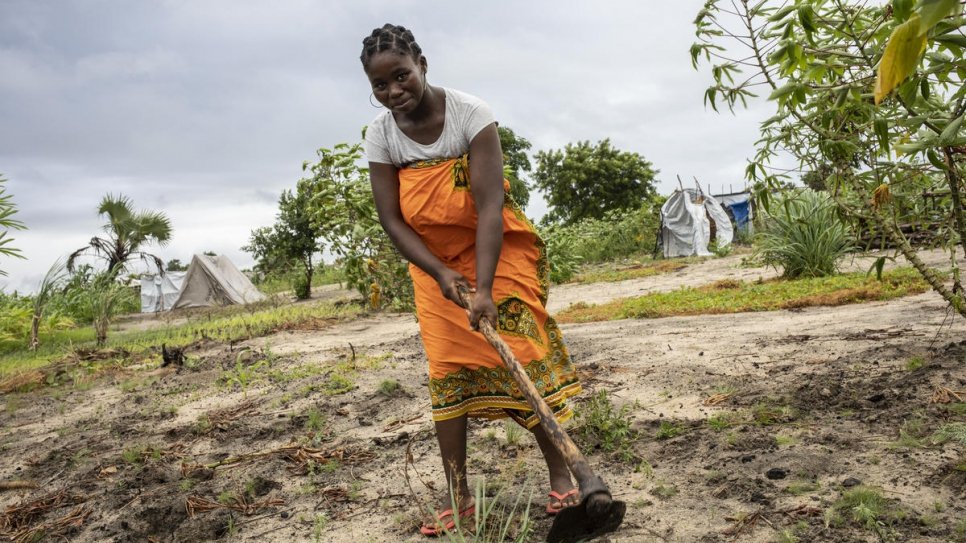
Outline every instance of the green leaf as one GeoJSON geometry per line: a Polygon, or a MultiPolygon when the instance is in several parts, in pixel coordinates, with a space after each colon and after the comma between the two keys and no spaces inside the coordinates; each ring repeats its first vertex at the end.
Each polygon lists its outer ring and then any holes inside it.
{"type": "Polygon", "coordinates": [[[942,19],[952,14],[954,10],[959,9],[959,0],[920,0],[918,7],[918,13],[921,20],[919,34],[924,35],[942,19]]]}
{"type": "Polygon", "coordinates": [[[878,281],[882,281],[882,275],[885,262],[888,257],[879,257],[872,265],[866,275],[872,274],[873,269],[876,273],[876,278],[878,281]]]}
{"type": "Polygon", "coordinates": [[[878,142],[884,154],[888,155],[890,150],[889,147],[889,139],[888,120],[881,118],[877,118],[874,122],[874,130],[878,140],[878,142]]]}
{"type": "Polygon", "coordinates": [[[893,15],[897,21],[902,22],[906,21],[912,14],[914,2],[911,0],[894,0],[892,4],[893,8],[893,15]]]}
{"type": "Polygon", "coordinates": [[[932,165],[941,171],[945,171],[947,168],[947,166],[943,160],[937,154],[934,149],[927,149],[926,154],[927,158],[932,165]]]}
{"type": "Polygon", "coordinates": [[[962,115],[949,123],[940,135],[939,140],[940,145],[952,145],[957,138],[957,135],[964,121],[964,116],[962,115]]]}
{"type": "Polygon", "coordinates": [[[933,37],[934,41],[938,42],[944,45],[950,46],[954,46],[962,48],[966,48],[966,36],[958,34],[945,34],[934,38],[933,37]]]}
{"type": "Polygon", "coordinates": [[[779,10],[768,19],[771,22],[777,22],[784,18],[788,15],[796,10],[796,5],[790,5],[784,7],[779,10]]]}
{"type": "Polygon", "coordinates": [[[850,88],[848,85],[844,85],[835,90],[835,99],[834,108],[838,109],[842,108],[850,95],[850,88]]]}
{"type": "Polygon", "coordinates": [[[920,90],[921,94],[924,99],[928,100],[930,96],[930,86],[927,78],[924,77],[920,82],[920,90]]]}
{"type": "Polygon", "coordinates": [[[920,18],[914,15],[909,20],[895,28],[889,39],[878,68],[874,96],[875,104],[879,104],[884,98],[904,80],[914,72],[920,57],[926,46],[926,37],[919,33],[920,25],[920,18]]]}
{"type": "Polygon", "coordinates": [[[774,100],[783,98],[793,93],[797,90],[798,84],[797,82],[792,82],[776,89],[769,95],[768,100],[774,100]]]}

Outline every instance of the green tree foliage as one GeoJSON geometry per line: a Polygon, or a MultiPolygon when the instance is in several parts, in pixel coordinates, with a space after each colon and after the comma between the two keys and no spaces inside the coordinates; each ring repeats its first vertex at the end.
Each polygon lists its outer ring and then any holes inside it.
{"type": "Polygon", "coordinates": [[[45,275],[36,293],[33,297],[29,349],[35,351],[40,344],[39,334],[46,312],[52,301],[58,293],[58,289],[66,279],[67,275],[64,262],[58,259],[51,267],[45,275]]]}
{"type": "Polygon", "coordinates": [[[273,273],[284,273],[291,269],[293,264],[297,264],[300,271],[293,282],[293,288],[298,299],[306,299],[310,297],[313,274],[318,263],[317,258],[323,247],[321,242],[323,223],[310,208],[315,191],[314,179],[303,179],[298,181],[295,191],[283,190],[279,199],[276,221],[273,227],[263,227],[252,230],[249,243],[241,249],[252,254],[256,262],[254,268],[256,272],[263,277],[273,273]]]}
{"type": "Polygon", "coordinates": [[[758,201],[768,207],[767,193],[787,176],[769,166],[771,158],[784,153],[797,159],[803,171],[818,171],[828,165],[825,181],[835,202],[850,220],[873,225],[909,260],[937,292],[965,317],[966,310],[955,259],[951,259],[952,290],[918,256],[899,226],[921,222],[922,190],[946,195],[941,220],[922,225],[936,235],[947,249],[966,242],[966,219],[962,200],[966,137],[962,120],[966,109],[966,74],[963,5],[955,0],[896,0],[887,3],[817,0],[731,2],[708,0],[695,20],[698,40],[690,50],[695,67],[702,58],[710,63],[714,84],[705,92],[705,102],[716,110],[722,102],[732,109],[765,88],[776,114],[762,123],[756,152],[745,173],[760,188],[758,201]]]}
{"type": "Polygon", "coordinates": [[[530,199],[530,186],[525,177],[525,173],[531,172],[532,166],[527,153],[532,146],[528,140],[518,135],[509,127],[499,126],[498,131],[504,159],[504,174],[510,184],[510,194],[514,201],[519,205],[521,209],[525,209],[530,199]]]}
{"type": "Polygon", "coordinates": [[[108,220],[103,228],[106,235],[93,237],[88,244],[72,253],[67,260],[67,270],[74,271],[77,258],[88,253],[107,261],[107,270],[111,277],[117,277],[129,261],[136,256],[154,265],[159,271],[163,271],[163,263],[160,258],[141,249],[149,243],[156,243],[160,246],[166,245],[172,234],[171,222],[164,213],[145,210],[139,211],[135,210],[132,200],[125,196],[108,194],[101,201],[98,208],[98,215],[108,220]]]}
{"type": "Polygon", "coordinates": [[[362,145],[341,143],[331,149],[323,148],[317,151],[318,162],[305,162],[302,169],[311,175],[305,181],[312,186],[313,194],[309,208],[332,252],[340,259],[347,283],[366,297],[373,308],[390,307],[401,309],[410,308],[413,303],[413,287],[404,262],[383,230],[378,218],[369,182],[368,168],[358,166],[362,158],[362,145]]]}
{"type": "MultiPolygon", "coordinates": [[[[9,245],[13,240],[9,235],[10,230],[23,230],[27,227],[20,221],[12,218],[17,212],[17,208],[12,199],[12,195],[7,193],[4,184],[7,181],[0,174],[0,255],[22,258],[24,257],[19,249],[9,245]]],[[[7,276],[6,272],[0,269],[0,276],[7,276]]]]}
{"type": "Polygon", "coordinates": [[[175,258],[169,260],[165,265],[165,271],[173,271],[177,272],[181,271],[185,271],[188,269],[188,265],[184,264],[180,259],[175,258]]]}
{"type": "Polygon", "coordinates": [[[544,222],[556,222],[569,225],[587,218],[602,219],[608,211],[635,209],[655,194],[654,182],[657,171],[652,168],[652,164],[636,153],[621,151],[613,147],[608,139],[604,139],[593,146],[587,141],[567,145],[563,150],[539,151],[536,156],[537,167],[533,175],[535,186],[545,193],[550,210],[544,222]]]}

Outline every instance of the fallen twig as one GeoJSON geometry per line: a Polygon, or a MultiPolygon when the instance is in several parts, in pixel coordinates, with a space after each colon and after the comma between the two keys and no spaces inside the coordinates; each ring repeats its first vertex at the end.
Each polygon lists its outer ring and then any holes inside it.
{"type": "Polygon", "coordinates": [[[256,502],[249,502],[244,496],[238,497],[233,497],[231,501],[227,503],[212,500],[198,496],[189,496],[186,500],[185,505],[187,514],[189,518],[194,518],[197,514],[223,508],[237,511],[249,516],[258,512],[259,510],[278,506],[285,505],[285,501],[279,498],[269,498],[256,502]]]}
{"type": "Polygon", "coordinates": [[[954,398],[956,402],[960,403],[964,402],[964,396],[966,396],[966,391],[955,391],[943,386],[937,386],[928,404],[943,404],[952,403],[954,398]]]}
{"type": "Polygon", "coordinates": [[[16,481],[12,481],[0,482],[0,491],[16,490],[23,489],[34,489],[39,488],[38,484],[32,481],[22,480],[18,480],[16,481]]]}

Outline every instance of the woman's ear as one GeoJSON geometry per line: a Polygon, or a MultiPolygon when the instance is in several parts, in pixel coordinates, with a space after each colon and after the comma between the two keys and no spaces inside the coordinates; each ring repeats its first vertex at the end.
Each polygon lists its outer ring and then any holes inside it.
{"type": "Polygon", "coordinates": [[[428,67],[428,63],[426,58],[424,55],[420,55],[419,64],[422,69],[423,74],[427,73],[428,67]]]}

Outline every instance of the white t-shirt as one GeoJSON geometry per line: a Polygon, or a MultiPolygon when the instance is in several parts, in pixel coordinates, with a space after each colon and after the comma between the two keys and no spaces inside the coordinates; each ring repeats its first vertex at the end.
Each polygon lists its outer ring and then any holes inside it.
{"type": "Polygon", "coordinates": [[[453,89],[445,88],[445,113],[443,131],[434,143],[425,145],[412,140],[400,130],[390,111],[386,111],[377,116],[367,128],[365,139],[365,150],[369,162],[392,164],[399,168],[416,161],[458,157],[468,152],[473,138],[484,128],[495,122],[492,111],[486,103],[477,97],[453,89]]]}

